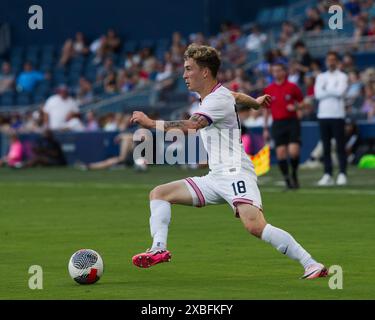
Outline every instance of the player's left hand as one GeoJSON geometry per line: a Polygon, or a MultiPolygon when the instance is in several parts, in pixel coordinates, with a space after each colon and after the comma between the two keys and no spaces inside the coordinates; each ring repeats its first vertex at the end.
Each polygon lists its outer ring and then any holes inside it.
{"type": "Polygon", "coordinates": [[[261,107],[264,108],[269,106],[272,101],[272,97],[271,96],[266,94],[266,95],[261,96],[257,98],[256,99],[256,100],[261,107]]]}
{"type": "Polygon", "coordinates": [[[134,111],[132,116],[130,120],[131,123],[136,123],[145,128],[152,128],[153,126],[153,120],[150,119],[147,115],[142,112],[138,111],[134,111]]]}

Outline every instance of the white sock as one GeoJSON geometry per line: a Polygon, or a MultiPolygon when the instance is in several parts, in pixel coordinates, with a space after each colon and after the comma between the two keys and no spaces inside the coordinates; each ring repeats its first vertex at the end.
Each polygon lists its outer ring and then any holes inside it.
{"type": "Polygon", "coordinates": [[[307,265],[308,266],[316,262],[311,256],[290,234],[285,231],[275,227],[269,224],[267,224],[263,231],[261,239],[270,244],[274,247],[280,252],[286,255],[291,259],[299,261],[306,270],[307,265]]]}
{"type": "Polygon", "coordinates": [[[168,232],[168,227],[170,222],[171,216],[171,205],[169,202],[162,200],[151,200],[150,203],[151,214],[150,221],[150,227],[151,235],[153,239],[152,249],[166,249],[168,232]]]}

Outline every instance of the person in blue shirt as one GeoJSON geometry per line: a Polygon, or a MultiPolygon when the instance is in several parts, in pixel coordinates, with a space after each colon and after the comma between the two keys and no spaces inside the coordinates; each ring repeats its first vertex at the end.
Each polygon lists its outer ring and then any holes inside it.
{"type": "Polygon", "coordinates": [[[24,64],[24,71],[20,73],[17,79],[17,89],[20,91],[32,92],[38,82],[43,80],[46,78],[45,74],[39,71],[34,70],[32,65],[29,61],[24,64]]]}

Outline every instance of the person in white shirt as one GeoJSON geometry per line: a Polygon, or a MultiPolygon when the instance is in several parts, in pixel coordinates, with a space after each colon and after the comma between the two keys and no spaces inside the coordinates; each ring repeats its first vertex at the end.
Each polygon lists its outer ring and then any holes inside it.
{"type": "Polygon", "coordinates": [[[245,46],[248,51],[256,51],[254,52],[262,51],[264,43],[267,41],[267,35],[263,33],[262,34],[257,26],[253,26],[252,31],[247,37],[245,46]]]}
{"type": "Polygon", "coordinates": [[[54,95],[48,98],[43,108],[44,116],[44,122],[47,127],[52,130],[61,130],[65,129],[68,118],[72,113],[79,113],[79,109],[78,104],[75,99],[69,96],[68,88],[64,85],[60,85],[57,90],[57,94],[54,95]]]}
{"type": "Polygon", "coordinates": [[[237,113],[236,104],[243,104],[256,109],[268,106],[271,101],[271,96],[265,95],[254,99],[244,94],[231,92],[217,81],[217,75],[221,62],[219,52],[212,47],[192,44],[187,49],[184,55],[184,73],[183,77],[189,90],[199,93],[201,100],[200,106],[194,113],[189,120],[169,121],[155,121],[146,116],[143,112],[134,111],[131,121],[149,129],[159,129],[163,131],[178,130],[182,133],[192,133],[199,130],[205,148],[208,154],[210,172],[206,175],[201,177],[192,177],[157,186],[150,192],[150,205],[151,211],[150,226],[153,243],[151,249],[134,256],[132,260],[134,265],[144,268],[150,267],[159,263],[170,261],[171,255],[167,248],[167,241],[168,229],[171,217],[171,204],[180,204],[200,207],[228,202],[236,217],[240,218],[246,229],[253,235],[270,244],[280,252],[292,259],[299,261],[306,271],[301,278],[310,279],[327,276],[327,269],[321,264],[316,262],[306,250],[288,233],[267,223],[263,214],[261,197],[253,164],[245,152],[240,136],[241,131],[239,117],[237,113]]]}
{"type": "Polygon", "coordinates": [[[346,92],[348,88],[348,76],[338,69],[339,61],[339,55],[332,51],[327,53],[326,60],[327,71],[318,75],[315,84],[314,90],[316,98],[319,102],[317,117],[319,121],[321,139],[323,143],[324,173],[323,177],[317,182],[318,186],[331,186],[335,183],[332,177],[333,171],[331,155],[331,139],[334,138],[336,142],[338,159],[339,159],[339,173],[336,180],[337,185],[342,186],[347,184],[346,168],[347,164],[345,149],[345,102],[346,92]]]}

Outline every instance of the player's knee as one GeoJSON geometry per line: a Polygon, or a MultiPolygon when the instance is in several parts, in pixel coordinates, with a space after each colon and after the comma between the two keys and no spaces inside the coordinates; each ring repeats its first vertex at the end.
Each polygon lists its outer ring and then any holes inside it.
{"type": "Polygon", "coordinates": [[[262,226],[249,223],[245,226],[249,233],[256,237],[261,238],[261,237],[264,227],[262,226]]]}
{"type": "Polygon", "coordinates": [[[167,193],[165,192],[163,187],[162,186],[158,186],[151,190],[151,191],[149,195],[149,199],[152,200],[164,200],[168,201],[167,197],[167,193]]]}

